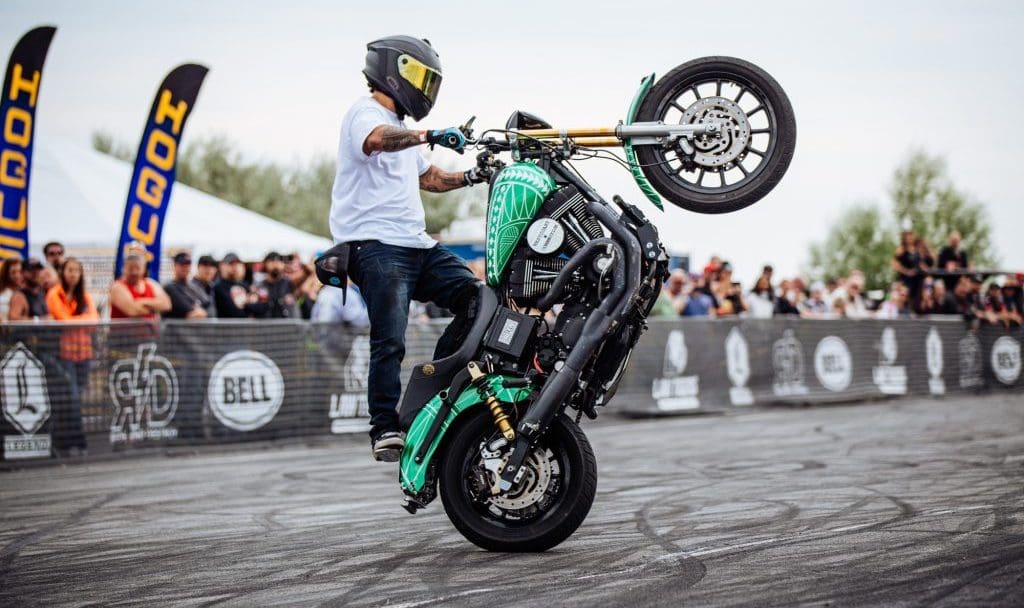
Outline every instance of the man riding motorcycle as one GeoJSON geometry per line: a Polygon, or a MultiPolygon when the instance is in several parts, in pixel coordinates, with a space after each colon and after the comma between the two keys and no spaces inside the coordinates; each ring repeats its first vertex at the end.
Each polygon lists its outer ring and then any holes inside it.
{"type": "MultiPolygon", "coordinates": [[[[425,233],[424,211],[419,191],[444,192],[486,181],[490,176],[488,170],[475,167],[464,172],[448,172],[430,164],[416,148],[423,144],[438,145],[461,152],[466,140],[457,127],[438,130],[407,130],[403,119],[408,115],[418,122],[428,115],[436,100],[442,77],[439,57],[428,41],[406,36],[392,36],[368,43],[364,72],[371,94],[358,100],[347,112],[342,123],[330,218],[331,233],[337,245],[318,260],[317,271],[323,283],[344,288],[346,270],[365,301],[370,322],[370,357],[368,395],[373,457],[379,461],[398,461],[405,441],[399,427],[397,405],[401,394],[400,366],[405,353],[405,335],[411,298],[450,309],[458,315],[467,309],[477,281],[462,259],[425,233]]],[[[455,349],[454,331],[446,331],[438,343],[435,359],[455,349]]]]}

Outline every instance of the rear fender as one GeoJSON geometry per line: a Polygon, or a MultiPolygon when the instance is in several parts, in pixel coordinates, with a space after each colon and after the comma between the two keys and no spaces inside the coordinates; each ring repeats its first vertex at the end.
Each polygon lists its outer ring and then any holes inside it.
{"type": "MultiPolygon", "coordinates": [[[[468,410],[484,403],[476,386],[469,385],[459,394],[441,426],[440,431],[431,443],[422,462],[416,463],[415,457],[426,437],[443,402],[439,395],[434,396],[420,411],[409,428],[400,462],[400,481],[403,491],[410,495],[417,495],[423,491],[428,481],[428,472],[438,450],[459,416],[468,410]]],[[[503,383],[504,377],[499,374],[489,374],[486,380],[500,402],[507,403],[518,403],[526,400],[534,390],[529,387],[506,388],[503,383]]]]}

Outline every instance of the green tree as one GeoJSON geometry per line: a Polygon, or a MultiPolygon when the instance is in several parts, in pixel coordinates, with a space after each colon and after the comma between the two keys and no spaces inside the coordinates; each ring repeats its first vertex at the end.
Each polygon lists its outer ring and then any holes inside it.
{"type": "Polygon", "coordinates": [[[851,270],[858,269],[864,272],[868,287],[873,289],[882,287],[893,278],[890,264],[897,232],[886,225],[877,206],[870,204],[861,204],[846,210],[828,232],[825,241],[811,244],[809,275],[822,279],[846,276],[851,270]]]}
{"type": "Polygon", "coordinates": [[[944,159],[916,150],[895,171],[889,190],[891,201],[891,214],[887,216],[874,204],[860,204],[844,212],[828,232],[825,240],[810,245],[808,274],[816,278],[843,277],[855,268],[865,272],[869,289],[882,289],[894,279],[890,261],[897,246],[899,230],[908,229],[925,238],[935,254],[953,229],[960,231],[963,237],[963,245],[976,265],[980,267],[996,265],[997,259],[991,241],[991,230],[982,204],[956,188],[948,176],[944,159]]]}
{"type": "Polygon", "coordinates": [[[937,249],[947,242],[950,231],[957,230],[963,235],[962,244],[977,267],[993,267],[998,261],[991,240],[991,230],[982,204],[973,200],[968,194],[957,189],[948,177],[946,163],[941,157],[931,156],[922,151],[915,151],[896,171],[890,189],[894,217],[900,228],[912,230],[916,235],[923,236],[937,255],[937,249]]]}

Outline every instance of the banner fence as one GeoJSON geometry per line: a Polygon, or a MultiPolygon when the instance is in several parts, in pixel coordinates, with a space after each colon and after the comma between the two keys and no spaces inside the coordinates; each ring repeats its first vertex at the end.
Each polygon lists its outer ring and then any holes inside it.
{"type": "MultiPolygon", "coordinates": [[[[0,328],[0,381],[2,460],[9,466],[29,460],[124,452],[138,447],[213,444],[368,431],[366,387],[370,350],[368,332],[335,325],[296,321],[110,322],[96,325],[48,323],[7,324],[0,328]]],[[[665,320],[657,319],[634,352],[619,389],[604,413],[643,415],[711,411],[785,403],[821,403],[906,395],[932,395],[1021,389],[1021,331],[987,326],[973,330],[960,320],[665,320]]],[[[429,359],[444,324],[413,324],[408,330],[403,385],[413,364],[429,359]]]]}

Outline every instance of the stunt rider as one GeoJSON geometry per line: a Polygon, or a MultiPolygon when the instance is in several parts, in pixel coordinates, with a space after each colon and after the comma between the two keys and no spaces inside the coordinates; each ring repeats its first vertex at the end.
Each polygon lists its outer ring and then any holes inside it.
{"type": "MultiPolygon", "coordinates": [[[[424,119],[435,103],[442,77],[439,57],[428,41],[406,36],[393,36],[368,43],[364,72],[371,94],[358,100],[343,117],[329,225],[337,245],[317,262],[319,275],[323,259],[336,260],[325,283],[343,287],[346,268],[366,303],[370,326],[370,360],[368,380],[368,399],[373,457],[379,461],[399,461],[405,437],[399,430],[400,366],[405,353],[405,336],[411,299],[431,303],[464,315],[476,290],[476,279],[463,260],[425,233],[424,210],[419,191],[444,192],[489,180],[489,170],[475,167],[464,172],[448,172],[430,164],[417,148],[424,144],[444,146],[461,153],[466,142],[459,129],[407,130],[403,118],[424,119]]],[[[435,360],[455,350],[454,337],[447,330],[437,345],[435,360]]]]}

